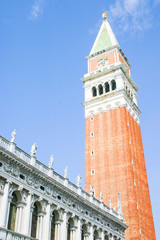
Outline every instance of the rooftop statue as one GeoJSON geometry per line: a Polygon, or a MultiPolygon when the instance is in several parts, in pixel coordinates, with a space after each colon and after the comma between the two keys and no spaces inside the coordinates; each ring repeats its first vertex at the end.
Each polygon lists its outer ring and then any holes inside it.
{"type": "Polygon", "coordinates": [[[38,144],[34,143],[31,148],[31,156],[35,156],[37,149],[37,145],[38,144]]]}
{"type": "Polygon", "coordinates": [[[77,182],[77,187],[80,187],[81,185],[81,177],[82,176],[78,175],[76,180],[77,182]]]}
{"type": "Polygon", "coordinates": [[[100,201],[103,202],[103,195],[101,191],[100,194],[100,201]]]}
{"type": "Polygon", "coordinates": [[[90,195],[93,195],[93,187],[91,183],[90,188],[90,195]]]}
{"type": "Polygon", "coordinates": [[[11,135],[12,139],[11,137],[11,142],[13,143],[15,139],[16,134],[16,130],[15,128],[11,135]]]}
{"type": "Polygon", "coordinates": [[[64,170],[64,178],[67,178],[68,176],[68,167],[66,165],[66,168],[64,170]]]}
{"type": "Polygon", "coordinates": [[[51,169],[53,165],[54,160],[53,155],[53,153],[50,158],[49,165],[50,170],[51,169]]]}

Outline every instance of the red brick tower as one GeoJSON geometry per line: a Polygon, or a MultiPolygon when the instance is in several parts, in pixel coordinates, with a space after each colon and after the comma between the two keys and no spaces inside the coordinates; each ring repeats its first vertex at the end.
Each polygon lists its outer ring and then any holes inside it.
{"type": "Polygon", "coordinates": [[[139,119],[140,110],[137,105],[137,87],[130,75],[130,64],[120,47],[110,26],[105,13],[103,15],[103,22],[90,54],[87,58],[88,62],[88,72],[82,80],[84,84],[85,94],[85,99],[84,103],[85,109],[85,190],[89,193],[91,184],[96,198],[98,199],[102,191],[104,202],[108,205],[111,198],[112,200],[112,207],[117,209],[117,196],[120,192],[124,220],[129,226],[126,232],[126,240],[156,240],[151,205],[144,156],[139,119]]]}

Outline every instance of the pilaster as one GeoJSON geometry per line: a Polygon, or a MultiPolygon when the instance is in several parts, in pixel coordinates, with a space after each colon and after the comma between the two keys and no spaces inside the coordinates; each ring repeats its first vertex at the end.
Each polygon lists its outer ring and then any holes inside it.
{"type": "Polygon", "coordinates": [[[27,203],[24,209],[24,218],[23,220],[25,223],[23,227],[23,230],[24,234],[30,236],[31,228],[32,217],[31,206],[32,198],[33,194],[29,192],[27,198],[27,203]]]}
{"type": "Polygon", "coordinates": [[[44,217],[44,221],[43,230],[44,228],[43,235],[43,239],[48,240],[50,240],[51,230],[51,217],[52,219],[51,212],[51,205],[49,202],[46,207],[46,213],[44,217]]]}
{"type": "Polygon", "coordinates": [[[1,209],[0,226],[6,228],[7,228],[8,213],[9,211],[9,194],[10,184],[11,184],[10,182],[6,182],[4,188],[4,192],[1,203],[2,203],[1,205],[1,209]]]}

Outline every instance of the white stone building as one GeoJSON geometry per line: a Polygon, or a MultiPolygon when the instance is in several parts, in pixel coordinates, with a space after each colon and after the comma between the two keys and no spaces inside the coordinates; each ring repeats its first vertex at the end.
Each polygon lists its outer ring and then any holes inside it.
{"type": "Polygon", "coordinates": [[[100,201],[96,200],[93,195],[92,186],[91,186],[89,195],[81,189],[81,177],[77,176],[77,185],[70,182],[67,177],[68,171],[66,167],[64,174],[64,177],[53,171],[52,167],[53,161],[53,157],[52,155],[48,167],[36,159],[36,153],[37,147],[35,143],[31,149],[31,156],[19,148],[18,148],[14,142],[16,133],[15,130],[12,134],[12,139],[9,141],[0,136],[0,240],[29,240],[33,239],[46,240],[115,240],[124,240],[124,232],[127,227],[123,220],[120,201],[120,195],[118,198],[118,213],[113,210],[110,203],[110,207],[104,205],[102,193],[100,195],[100,201]]]}

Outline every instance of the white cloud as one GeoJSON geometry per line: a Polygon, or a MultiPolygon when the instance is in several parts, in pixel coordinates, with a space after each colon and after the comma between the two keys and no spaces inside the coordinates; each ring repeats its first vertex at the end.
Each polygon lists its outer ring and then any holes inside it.
{"type": "MultiPolygon", "coordinates": [[[[141,34],[152,26],[152,18],[151,9],[149,4],[149,0],[116,0],[113,4],[109,6],[109,11],[110,19],[113,24],[116,23],[115,29],[116,28],[118,29],[117,30],[125,32],[130,34],[133,37],[138,35],[136,34],[141,34]]],[[[156,0],[156,1],[160,1],[160,0],[156,0]]]]}
{"type": "Polygon", "coordinates": [[[44,4],[44,0],[35,0],[31,8],[31,10],[28,18],[29,20],[33,20],[33,21],[38,19],[43,13],[44,4]]]}

